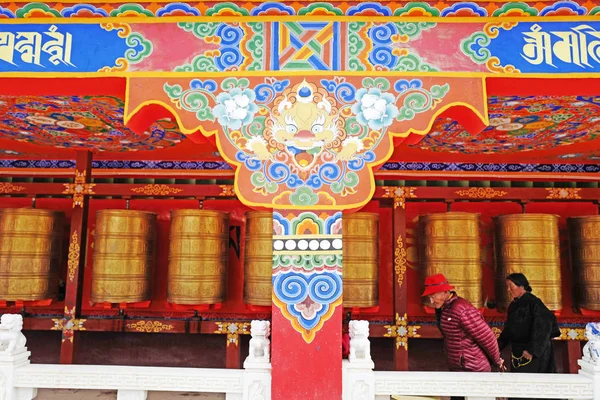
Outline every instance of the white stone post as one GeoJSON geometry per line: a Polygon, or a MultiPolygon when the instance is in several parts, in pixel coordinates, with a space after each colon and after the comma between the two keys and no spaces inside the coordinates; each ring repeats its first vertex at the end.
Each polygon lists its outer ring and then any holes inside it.
{"type": "Polygon", "coordinates": [[[595,365],[584,359],[578,361],[581,368],[579,374],[588,378],[592,380],[593,384],[593,400],[600,400],[600,365],[595,365]]]}
{"type": "MultiPolygon", "coordinates": [[[[240,399],[247,400],[271,400],[271,374],[270,351],[270,342],[269,338],[270,332],[270,321],[253,320],[251,323],[251,339],[249,345],[249,354],[244,363],[243,395],[240,399]]],[[[240,396],[227,395],[227,400],[238,400],[240,396]]]]}
{"type": "Polygon", "coordinates": [[[583,353],[583,358],[578,362],[581,368],[578,373],[592,380],[593,384],[593,400],[600,400],[600,322],[588,323],[586,327],[586,338],[588,339],[588,343],[584,346],[583,353]]]}
{"type": "Polygon", "coordinates": [[[37,389],[31,388],[18,388],[14,387],[17,369],[30,363],[29,359],[30,353],[26,347],[26,339],[22,332],[23,320],[21,315],[15,314],[3,314],[0,320],[0,399],[11,400],[32,400],[37,394],[37,389]]]}
{"type": "Polygon", "coordinates": [[[129,390],[119,389],[117,392],[117,400],[146,400],[147,398],[147,391],[141,390],[129,390]]]}
{"type": "Polygon", "coordinates": [[[375,389],[374,364],[371,358],[369,336],[369,325],[368,321],[349,321],[350,348],[350,353],[347,361],[343,361],[343,400],[375,400],[375,389]]]}

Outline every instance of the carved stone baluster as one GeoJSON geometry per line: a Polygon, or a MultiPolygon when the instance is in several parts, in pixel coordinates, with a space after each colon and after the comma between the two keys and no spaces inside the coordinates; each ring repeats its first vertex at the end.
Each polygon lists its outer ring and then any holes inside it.
{"type": "Polygon", "coordinates": [[[269,338],[270,332],[270,321],[253,320],[251,323],[251,339],[249,345],[249,354],[244,363],[244,383],[243,400],[271,400],[271,374],[270,351],[270,342],[269,338]]]}
{"type": "Polygon", "coordinates": [[[15,377],[18,368],[26,366],[30,363],[29,358],[31,353],[27,350],[25,337],[22,333],[23,323],[23,319],[21,315],[17,314],[3,314],[0,320],[0,399],[7,399],[32,400],[37,394],[37,389],[33,388],[14,388],[15,377]]]}
{"type": "Polygon", "coordinates": [[[350,349],[348,360],[343,362],[343,400],[371,400],[375,398],[375,393],[374,364],[371,357],[369,335],[369,321],[355,321],[349,321],[350,349]]]}

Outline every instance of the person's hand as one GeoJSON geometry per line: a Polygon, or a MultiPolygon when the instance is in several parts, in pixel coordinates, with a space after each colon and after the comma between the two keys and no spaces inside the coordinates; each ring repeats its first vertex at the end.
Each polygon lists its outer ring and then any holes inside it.
{"type": "Polygon", "coordinates": [[[526,350],[524,352],[523,350],[522,357],[523,357],[530,361],[531,359],[532,361],[533,355],[526,350]]]}
{"type": "Polygon", "coordinates": [[[501,358],[500,358],[498,363],[497,364],[499,371],[502,372],[506,371],[506,368],[504,364],[504,360],[501,358]]]}

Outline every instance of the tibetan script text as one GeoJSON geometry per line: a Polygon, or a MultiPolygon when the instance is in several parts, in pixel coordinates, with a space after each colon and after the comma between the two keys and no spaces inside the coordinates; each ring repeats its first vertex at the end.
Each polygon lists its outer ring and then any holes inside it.
{"type": "Polygon", "coordinates": [[[49,55],[49,60],[54,66],[60,63],[75,67],[71,62],[72,36],[69,32],[65,34],[58,32],[58,28],[53,24],[46,32],[0,32],[0,60],[15,65],[15,57],[20,57],[21,62],[42,66],[42,56],[44,53],[49,55]]]}
{"type": "Polygon", "coordinates": [[[553,63],[557,60],[584,68],[589,67],[593,67],[589,62],[593,60],[600,65],[600,32],[595,30],[591,26],[583,24],[572,28],[568,31],[556,31],[544,32],[540,25],[536,24],[531,27],[530,31],[523,33],[525,43],[522,50],[521,56],[528,62],[533,65],[545,64],[557,68],[559,68],[553,63]]]}

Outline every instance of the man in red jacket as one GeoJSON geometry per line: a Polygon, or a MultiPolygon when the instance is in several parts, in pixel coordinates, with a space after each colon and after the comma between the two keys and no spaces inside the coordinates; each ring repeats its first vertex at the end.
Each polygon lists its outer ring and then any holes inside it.
{"type": "Polygon", "coordinates": [[[437,323],[444,339],[445,351],[450,371],[490,372],[492,367],[503,368],[503,360],[501,359],[496,337],[478,310],[466,300],[460,297],[453,291],[454,287],[450,285],[443,274],[430,276],[425,279],[425,290],[422,296],[427,297],[435,308],[437,323]]]}

